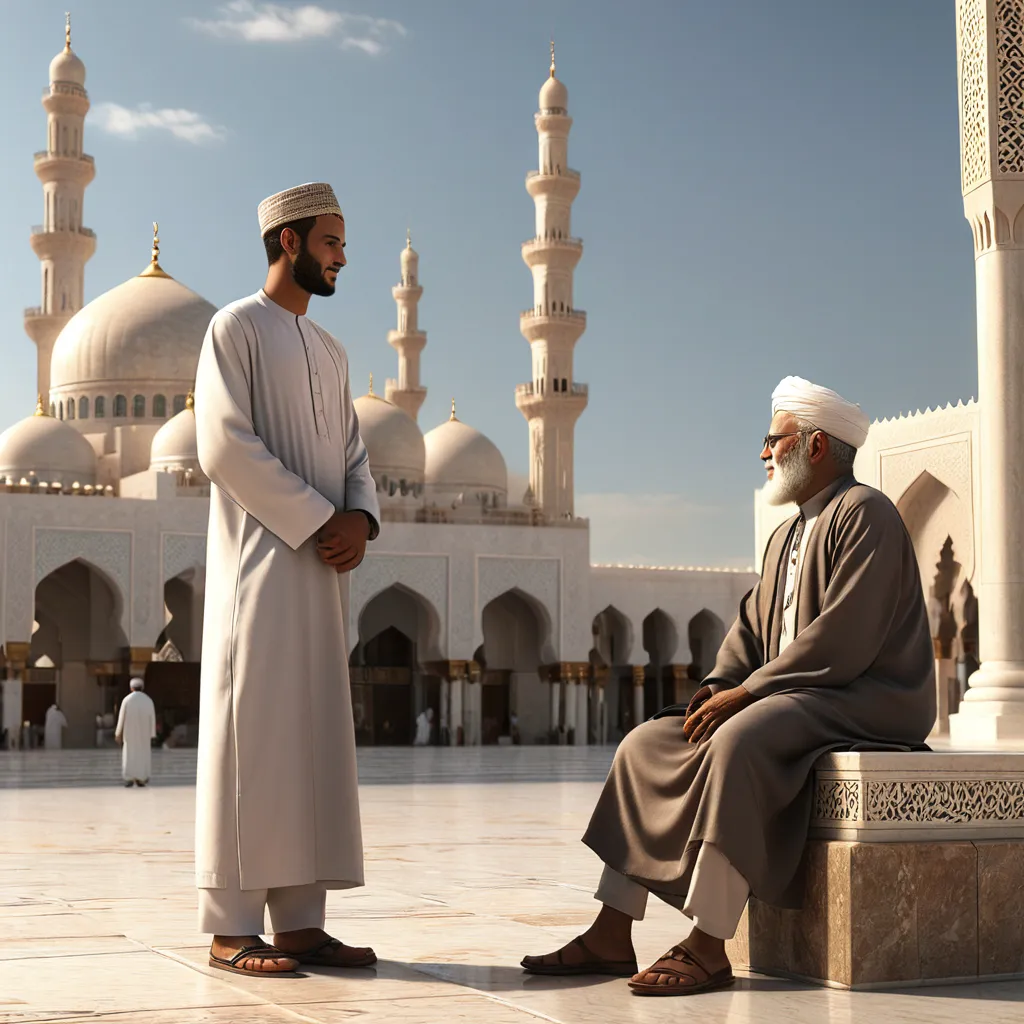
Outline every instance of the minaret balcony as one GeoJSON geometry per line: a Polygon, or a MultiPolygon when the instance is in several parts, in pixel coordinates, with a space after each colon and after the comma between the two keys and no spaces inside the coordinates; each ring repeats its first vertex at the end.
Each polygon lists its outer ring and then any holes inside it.
{"type": "Polygon", "coordinates": [[[70,181],[81,186],[89,185],[95,175],[94,157],[86,154],[68,155],[46,151],[34,153],[33,161],[34,169],[37,176],[44,184],[54,181],[70,181]]]}
{"type": "Polygon", "coordinates": [[[583,333],[586,327],[586,312],[581,310],[574,310],[563,312],[542,312],[533,309],[520,312],[520,331],[529,342],[540,339],[551,340],[555,339],[573,342],[583,333]]]}
{"type": "Polygon", "coordinates": [[[567,202],[571,202],[579,192],[580,186],[580,175],[578,171],[567,169],[563,169],[553,173],[534,171],[528,172],[525,183],[528,193],[535,199],[541,196],[552,195],[556,196],[567,202]]]}
{"type": "Polygon", "coordinates": [[[573,270],[582,256],[583,244],[581,239],[572,237],[554,238],[534,237],[523,242],[521,248],[523,260],[531,268],[537,265],[548,265],[561,269],[573,270]]]}
{"type": "Polygon", "coordinates": [[[554,390],[551,381],[546,381],[543,389],[538,382],[521,383],[515,387],[515,402],[518,409],[529,419],[544,413],[553,413],[557,415],[567,415],[574,420],[581,414],[588,404],[588,384],[572,382],[566,391],[554,390]]]}
{"type": "Polygon", "coordinates": [[[30,243],[34,252],[39,259],[65,258],[84,261],[89,259],[96,249],[96,234],[90,229],[84,227],[67,229],[53,229],[37,225],[32,228],[30,243]]]}
{"type": "Polygon", "coordinates": [[[400,351],[410,354],[422,352],[427,343],[426,331],[418,330],[389,330],[387,337],[388,344],[400,351]]]}

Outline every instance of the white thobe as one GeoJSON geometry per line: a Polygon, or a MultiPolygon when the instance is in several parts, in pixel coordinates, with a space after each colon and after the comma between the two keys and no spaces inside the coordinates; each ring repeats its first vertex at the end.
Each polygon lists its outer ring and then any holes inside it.
{"type": "Polygon", "coordinates": [[[151,698],[140,690],[130,692],[121,703],[114,738],[122,741],[122,774],[126,782],[134,781],[147,782],[151,776],[152,755],[151,741],[156,737],[156,722],[155,707],[151,698]]]}
{"type": "Polygon", "coordinates": [[[431,732],[432,723],[425,712],[421,712],[416,721],[416,732],[413,744],[417,746],[425,745],[429,745],[431,732]]]}
{"type": "Polygon", "coordinates": [[[62,749],[62,730],[67,727],[67,721],[65,715],[56,705],[52,705],[46,712],[44,728],[44,743],[45,749],[62,749]]]}
{"type": "Polygon", "coordinates": [[[211,322],[199,357],[195,393],[198,457],[211,482],[197,783],[196,868],[201,930],[224,934],[249,934],[252,927],[228,927],[233,913],[244,924],[266,897],[277,930],[320,925],[323,889],[363,885],[363,862],[346,634],[338,573],[318,558],[315,534],[337,510],[365,510],[372,518],[374,536],[380,508],[350,391],[347,355],[339,342],[310,319],[288,312],[261,292],[218,311],[211,322]],[[282,927],[275,914],[275,896],[310,886],[310,923],[282,927]]]}

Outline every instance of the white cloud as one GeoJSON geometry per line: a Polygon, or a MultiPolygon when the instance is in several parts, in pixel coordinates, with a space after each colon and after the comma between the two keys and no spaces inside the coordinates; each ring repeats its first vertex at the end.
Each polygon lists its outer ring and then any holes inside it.
{"type": "Polygon", "coordinates": [[[396,20],[330,10],[315,4],[290,5],[270,2],[258,3],[253,0],[232,0],[219,8],[214,19],[188,18],[188,22],[194,29],[219,38],[235,39],[250,43],[299,42],[315,39],[335,39],[343,49],[357,49],[371,56],[377,56],[386,50],[388,41],[394,37],[407,35],[405,27],[396,20]]]}
{"type": "Polygon", "coordinates": [[[165,131],[182,140],[195,144],[215,141],[224,137],[225,130],[210,123],[200,113],[180,108],[154,108],[148,104],[141,104],[132,109],[115,103],[107,102],[98,105],[89,120],[105,132],[127,138],[134,138],[147,131],[165,131]]]}
{"type": "Polygon", "coordinates": [[[689,566],[746,569],[753,563],[753,502],[724,505],[702,505],[675,494],[592,493],[576,495],[576,514],[591,520],[591,559],[595,563],[674,566],[689,566]]]}

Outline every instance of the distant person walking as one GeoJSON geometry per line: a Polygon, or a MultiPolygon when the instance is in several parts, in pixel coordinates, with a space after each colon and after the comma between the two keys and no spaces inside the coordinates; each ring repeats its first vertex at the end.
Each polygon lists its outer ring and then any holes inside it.
{"type": "Polygon", "coordinates": [[[125,787],[130,788],[134,785],[141,787],[147,784],[151,776],[152,753],[151,741],[156,737],[156,718],[154,702],[143,691],[144,681],[137,677],[130,681],[131,693],[121,702],[114,740],[123,744],[122,757],[122,770],[125,787]]]}
{"type": "Polygon", "coordinates": [[[55,702],[46,712],[44,728],[44,745],[47,750],[62,748],[62,730],[67,727],[67,718],[55,702]]]}

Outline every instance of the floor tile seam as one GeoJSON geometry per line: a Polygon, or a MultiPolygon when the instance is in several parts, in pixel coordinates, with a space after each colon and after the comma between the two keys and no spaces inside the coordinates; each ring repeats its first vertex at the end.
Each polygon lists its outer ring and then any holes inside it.
{"type": "Polygon", "coordinates": [[[562,1020],[550,1016],[539,1011],[522,1005],[496,995],[492,992],[478,988],[476,986],[438,975],[422,969],[425,965],[418,965],[414,962],[410,962],[405,965],[434,982],[438,982],[465,990],[466,992],[481,996],[491,1001],[510,1009],[521,1012],[531,1017],[549,1022],[549,1024],[566,1024],[562,1020]]]}

